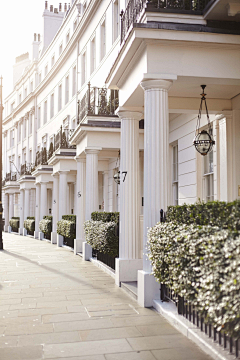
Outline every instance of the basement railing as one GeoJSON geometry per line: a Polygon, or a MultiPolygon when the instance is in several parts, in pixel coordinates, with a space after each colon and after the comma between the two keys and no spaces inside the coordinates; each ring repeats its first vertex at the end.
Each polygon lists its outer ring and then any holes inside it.
{"type": "Polygon", "coordinates": [[[118,90],[114,90],[108,89],[104,87],[100,88],[96,87],[91,87],[91,83],[88,83],[88,89],[81,100],[78,101],[78,124],[82,122],[85,117],[90,115],[95,116],[101,116],[105,117],[110,116],[116,116],[115,111],[119,105],[119,97],[118,90]]]}

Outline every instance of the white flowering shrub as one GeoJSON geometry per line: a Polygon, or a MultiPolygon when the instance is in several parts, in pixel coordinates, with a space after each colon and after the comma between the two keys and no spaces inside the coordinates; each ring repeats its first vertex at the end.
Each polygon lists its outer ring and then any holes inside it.
{"type": "Polygon", "coordinates": [[[24,220],[24,227],[27,231],[32,232],[36,231],[35,230],[35,219],[33,218],[26,218],[28,219],[24,220]]]}
{"type": "Polygon", "coordinates": [[[163,223],[159,223],[148,231],[148,242],[149,258],[152,263],[154,276],[162,283],[166,285],[179,295],[192,302],[204,316],[207,319],[216,327],[218,331],[224,329],[227,334],[238,337],[240,336],[240,239],[239,234],[236,230],[232,231],[228,229],[220,229],[219,227],[207,225],[203,226],[194,224],[186,224],[174,222],[167,222],[163,223]]]}
{"type": "Polygon", "coordinates": [[[86,241],[93,249],[103,253],[108,254],[114,257],[117,257],[119,253],[119,238],[117,234],[116,229],[117,224],[114,222],[108,222],[88,220],[84,224],[85,237],[86,241]]]}
{"type": "Polygon", "coordinates": [[[62,219],[63,220],[58,221],[57,224],[57,233],[62,236],[73,240],[74,239],[76,238],[76,224],[74,221],[62,219]]]}
{"type": "Polygon", "coordinates": [[[52,231],[52,220],[50,219],[42,219],[39,223],[39,230],[45,234],[50,235],[52,231]]]}

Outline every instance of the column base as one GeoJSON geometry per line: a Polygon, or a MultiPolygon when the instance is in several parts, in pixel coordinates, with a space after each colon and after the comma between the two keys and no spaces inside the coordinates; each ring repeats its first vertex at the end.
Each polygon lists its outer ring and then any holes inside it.
{"type": "Polygon", "coordinates": [[[23,236],[27,236],[27,231],[24,227],[23,229],[23,233],[22,231],[23,236]]]}
{"type": "Polygon", "coordinates": [[[158,283],[153,275],[144,271],[138,271],[138,302],[140,306],[145,307],[152,307],[153,305],[153,300],[159,300],[160,298],[160,284],[158,283]]]}
{"type": "Polygon", "coordinates": [[[142,270],[143,266],[143,260],[141,259],[126,259],[116,258],[115,261],[115,285],[120,286],[122,281],[123,282],[137,281],[138,277],[138,270],[142,270]]]}
{"type": "Polygon", "coordinates": [[[52,232],[51,235],[51,244],[57,244],[57,232],[52,232]]]}
{"type": "Polygon", "coordinates": [[[62,247],[63,245],[63,240],[64,240],[63,236],[62,236],[58,234],[57,235],[57,245],[58,247],[62,247]]]}
{"type": "Polygon", "coordinates": [[[39,239],[39,231],[34,231],[34,237],[35,239],[39,239]]]}
{"type": "Polygon", "coordinates": [[[83,252],[83,244],[84,240],[80,239],[74,239],[74,255],[77,255],[77,253],[83,252]]]}
{"type": "Polygon", "coordinates": [[[19,228],[18,230],[18,234],[21,235],[23,235],[23,228],[19,228]]]}
{"type": "Polygon", "coordinates": [[[12,227],[10,226],[8,226],[8,233],[11,233],[12,231],[12,227]]]}
{"type": "Polygon", "coordinates": [[[92,247],[88,244],[86,243],[88,242],[83,242],[82,244],[82,248],[83,260],[85,261],[89,261],[92,256],[92,247]]]}
{"type": "Polygon", "coordinates": [[[44,232],[43,234],[40,230],[38,233],[38,238],[39,240],[43,240],[44,236],[44,232]]]}
{"type": "Polygon", "coordinates": [[[4,232],[8,232],[8,225],[4,225],[4,232]]]}

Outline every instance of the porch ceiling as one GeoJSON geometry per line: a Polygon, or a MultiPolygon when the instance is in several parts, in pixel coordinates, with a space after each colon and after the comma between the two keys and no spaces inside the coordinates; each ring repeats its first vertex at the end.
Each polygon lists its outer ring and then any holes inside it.
{"type": "Polygon", "coordinates": [[[204,18],[208,20],[227,21],[240,21],[240,13],[235,13],[238,11],[240,4],[239,5],[239,0],[216,0],[207,12],[204,17],[204,18]],[[234,6],[238,4],[238,7],[234,6]]]}
{"type": "MultiPolygon", "coordinates": [[[[188,98],[196,98],[200,99],[201,90],[200,86],[203,84],[207,85],[206,91],[207,99],[222,99],[231,100],[236,96],[240,94],[240,80],[230,79],[216,79],[192,77],[178,77],[177,81],[174,82],[169,92],[169,97],[188,98]]],[[[143,90],[140,85],[139,85],[131,95],[123,106],[139,107],[144,105],[144,94],[143,90]]]]}

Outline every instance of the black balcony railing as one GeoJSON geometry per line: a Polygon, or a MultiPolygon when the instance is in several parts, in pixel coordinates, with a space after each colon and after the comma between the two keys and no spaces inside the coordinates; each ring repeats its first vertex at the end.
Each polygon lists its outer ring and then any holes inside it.
{"type": "Polygon", "coordinates": [[[93,115],[96,116],[115,116],[115,110],[118,108],[119,104],[118,90],[113,90],[105,88],[91,87],[90,83],[88,83],[88,90],[80,101],[78,101],[78,124],[81,123],[85,116],[93,115]]]}
{"type": "Polygon", "coordinates": [[[147,0],[129,0],[126,10],[121,12],[121,44],[125,38],[128,31],[133,24],[137,22],[144,8],[148,11],[170,12],[177,13],[186,13],[198,15],[202,14],[206,8],[208,6],[216,0],[147,0]]]}
{"type": "Polygon", "coordinates": [[[34,170],[35,169],[35,165],[30,163],[27,164],[26,162],[25,164],[21,165],[20,174],[21,176],[26,175],[31,175],[31,174],[34,170]]]}
{"type": "Polygon", "coordinates": [[[39,166],[40,165],[47,165],[47,152],[46,148],[42,148],[42,150],[37,152],[36,154],[35,167],[39,166]]]}
{"type": "Polygon", "coordinates": [[[5,182],[13,181],[17,181],[17,172],[8,172],[10,173],[6,173],[5,182]]]}
{"type": "Polygon", "coordinates": [[[74,132],[76,130],[72,129],[64,129],[63,130],[62,125],[56,135],[54,135],[54,142],[51,148],[51,146],[50,145],[49,152],[49,159],[53,154],[53,152],[59,149],[76,149],[76,147],[75,145],[71,145],[69,139],[70,141],[70,138],[74,132]],[[52,152],[51,150],[52,147],[52,152]]]}

